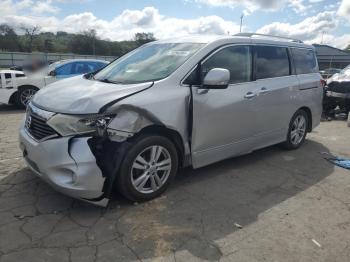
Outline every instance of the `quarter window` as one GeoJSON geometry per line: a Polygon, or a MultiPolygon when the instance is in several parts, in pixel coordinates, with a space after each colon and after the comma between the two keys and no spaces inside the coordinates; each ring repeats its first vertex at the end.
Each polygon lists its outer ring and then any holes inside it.
{"type": "Polygon", "coordinates": [[[256,46],[256,78],[261,79],[279,77],[286,76],[290,75],[290,64],[288,55],[287,48],[280,47],[266,46],[256,46]]]}
{"type": "Polygon", "coordinates": [[[296,69],[296,73],[299,74],[317,73],[318,71],[318,67],[316,57],[314,51],[313,51],[309,49],[303,49],[291,48],[294,62],[296,69]]]}
{"type": "Polygon", "coordinates": [[[202,80],[210,70],[214,68],[222,68],[226,69],[230,71],[230,84],[246,82],[251,80],[252,64],[251,52],[249,46],[230,46],[219,51],[212,56],[202,64],[202,80]]]}
{"type": "Polygon", "coordinates": [[[75,62],[72,70],[72,74],[83,74],[88,73],[93,71],[93,68],[89,63],[85,62],[75,62]]]}
{"type": "Polygon", "coordinates": [[[56,69],[56,75],[59,76],[69,75],[72,74],[72,64],[74,63],[69,63],[67,64],[66,64],[56,69]]]}

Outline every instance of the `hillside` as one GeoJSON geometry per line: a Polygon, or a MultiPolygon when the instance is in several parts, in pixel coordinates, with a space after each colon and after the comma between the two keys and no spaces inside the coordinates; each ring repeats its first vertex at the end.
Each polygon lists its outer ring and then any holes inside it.
{"type": "Polygon", "coordinates": [[[59,32],[55,33],[47,32],[38,32],[41,30],[35,27],[31,28],[27,28],[15,29],[3,23],[0,27],[0,51],[36,52],[72,53],[86,55],[120,56],[128,52],[145,43],[155,40],[152,33],[137,33],[132,41],[111,41],[99,39],[96,36],[96,31],[94,30],[87,31],[76,34],[72,34],[65,32],[59,32]]]}

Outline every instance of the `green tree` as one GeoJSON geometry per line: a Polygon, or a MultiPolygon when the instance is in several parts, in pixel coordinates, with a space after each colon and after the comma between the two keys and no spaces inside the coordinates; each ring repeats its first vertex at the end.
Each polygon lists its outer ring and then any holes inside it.
{"type": "Polygon", "coordinates": [[[136,33],[134,37],[134,40],[140,45],[142,45],[146,43],[151,42],[156,40],[156,38],[155,38],[153,33],[147,33],[143,32],[141,33],[136,33]]]}
{"type": "Polygon", "coordinates": [[[24,33],[25,47],[27,52],[32,52],[33,50],[33,43],[37,36],[40,29],[38,26],[26,27],[28,26],[21,26],[21,29],[24,33]]]}
{"type": "Polygon", "coordinates": [[[350,53],[350,45],[349,45],[344,49],[345,51],[350,53]]]}
{"type": "Polygon", "coordinates": [[[14,30],[13,28],[6,24],[1,24],[0,27],[0,49],[4,51],[22,51],[22,47],[18,36],[14,30]]]}

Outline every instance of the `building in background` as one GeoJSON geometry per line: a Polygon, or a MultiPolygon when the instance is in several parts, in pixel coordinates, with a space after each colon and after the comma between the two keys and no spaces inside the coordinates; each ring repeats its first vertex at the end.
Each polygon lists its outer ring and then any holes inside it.
{"type": "Polygon", "coordinates": [[[320,70],[324,70],[330,68],[344,69],[346,66],[350,64],[350,53],[347,52],[337,48],[326,45],[314,44],[315,49],[316,47],[316,52],[319,64],[320,70]]]}

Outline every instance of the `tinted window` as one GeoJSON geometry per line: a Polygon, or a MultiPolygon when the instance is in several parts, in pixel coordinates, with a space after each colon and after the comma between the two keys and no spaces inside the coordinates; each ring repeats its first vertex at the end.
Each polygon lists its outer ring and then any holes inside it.
{"type": "Polygon", "coordinates": [[[250,47],[246,46],[232,46],[223,49],[219,51],[212,56],[206,61],[202,64],[202,80],[210,70],[214,68],[222,68],[230,70],[230,82],[231,84],[235,83],[239,83],[246,82],[251,80],[251,73],[252,63],[250,47]]]}
{"type": "Polygon", "coordinates": [[[293,58],[296,69],[296,73],[299,74],[303,74],[314,73],[318,72],[318,68],[317,61],[315,55],[315,54],[312,50],[306,49],[301,49],[293,48],[292,51],[293,58]]]}
{"type": "Polygon", "coordinates": [[[98,70],[106,66],[106,64],[100,62],[96,62],[92,65],[94,66],[94,71],[98,70]]]}
{"type": "Polygon", "coordinates": [[[72,74],[85,74],[94,71],[94,68],[90,63],[86,62],[75,62],[73,66],[72,74]]]}
{"type": "Polygon", "coordinates": [[[287,50],[287,48],[278,47],[262,46],[256,46],[256,56],[257,54],[256,61],[256,78],[261,79],[277,77],[286,76],[290,75],[290,65],[287,50]]]}
{"type": "Polygon", "coordinates": [[[22,74],[16,74],[14,75],[18,78],[19,77],[24,77],[26,75],[22,74]]]}
{"type": "Polygon", "coordinates": [[[5,73],[5,79],[11,79],[11,74],[9,73],[5,73]]]}
{"type": "Polygon", "coordinates": [[[64,75],[69,75],[73,73],[71,73],[72,71],[72,67],[73,63],[70,63],[66,64],[56,69],[56,74],[57,76],[64,75]]]}

